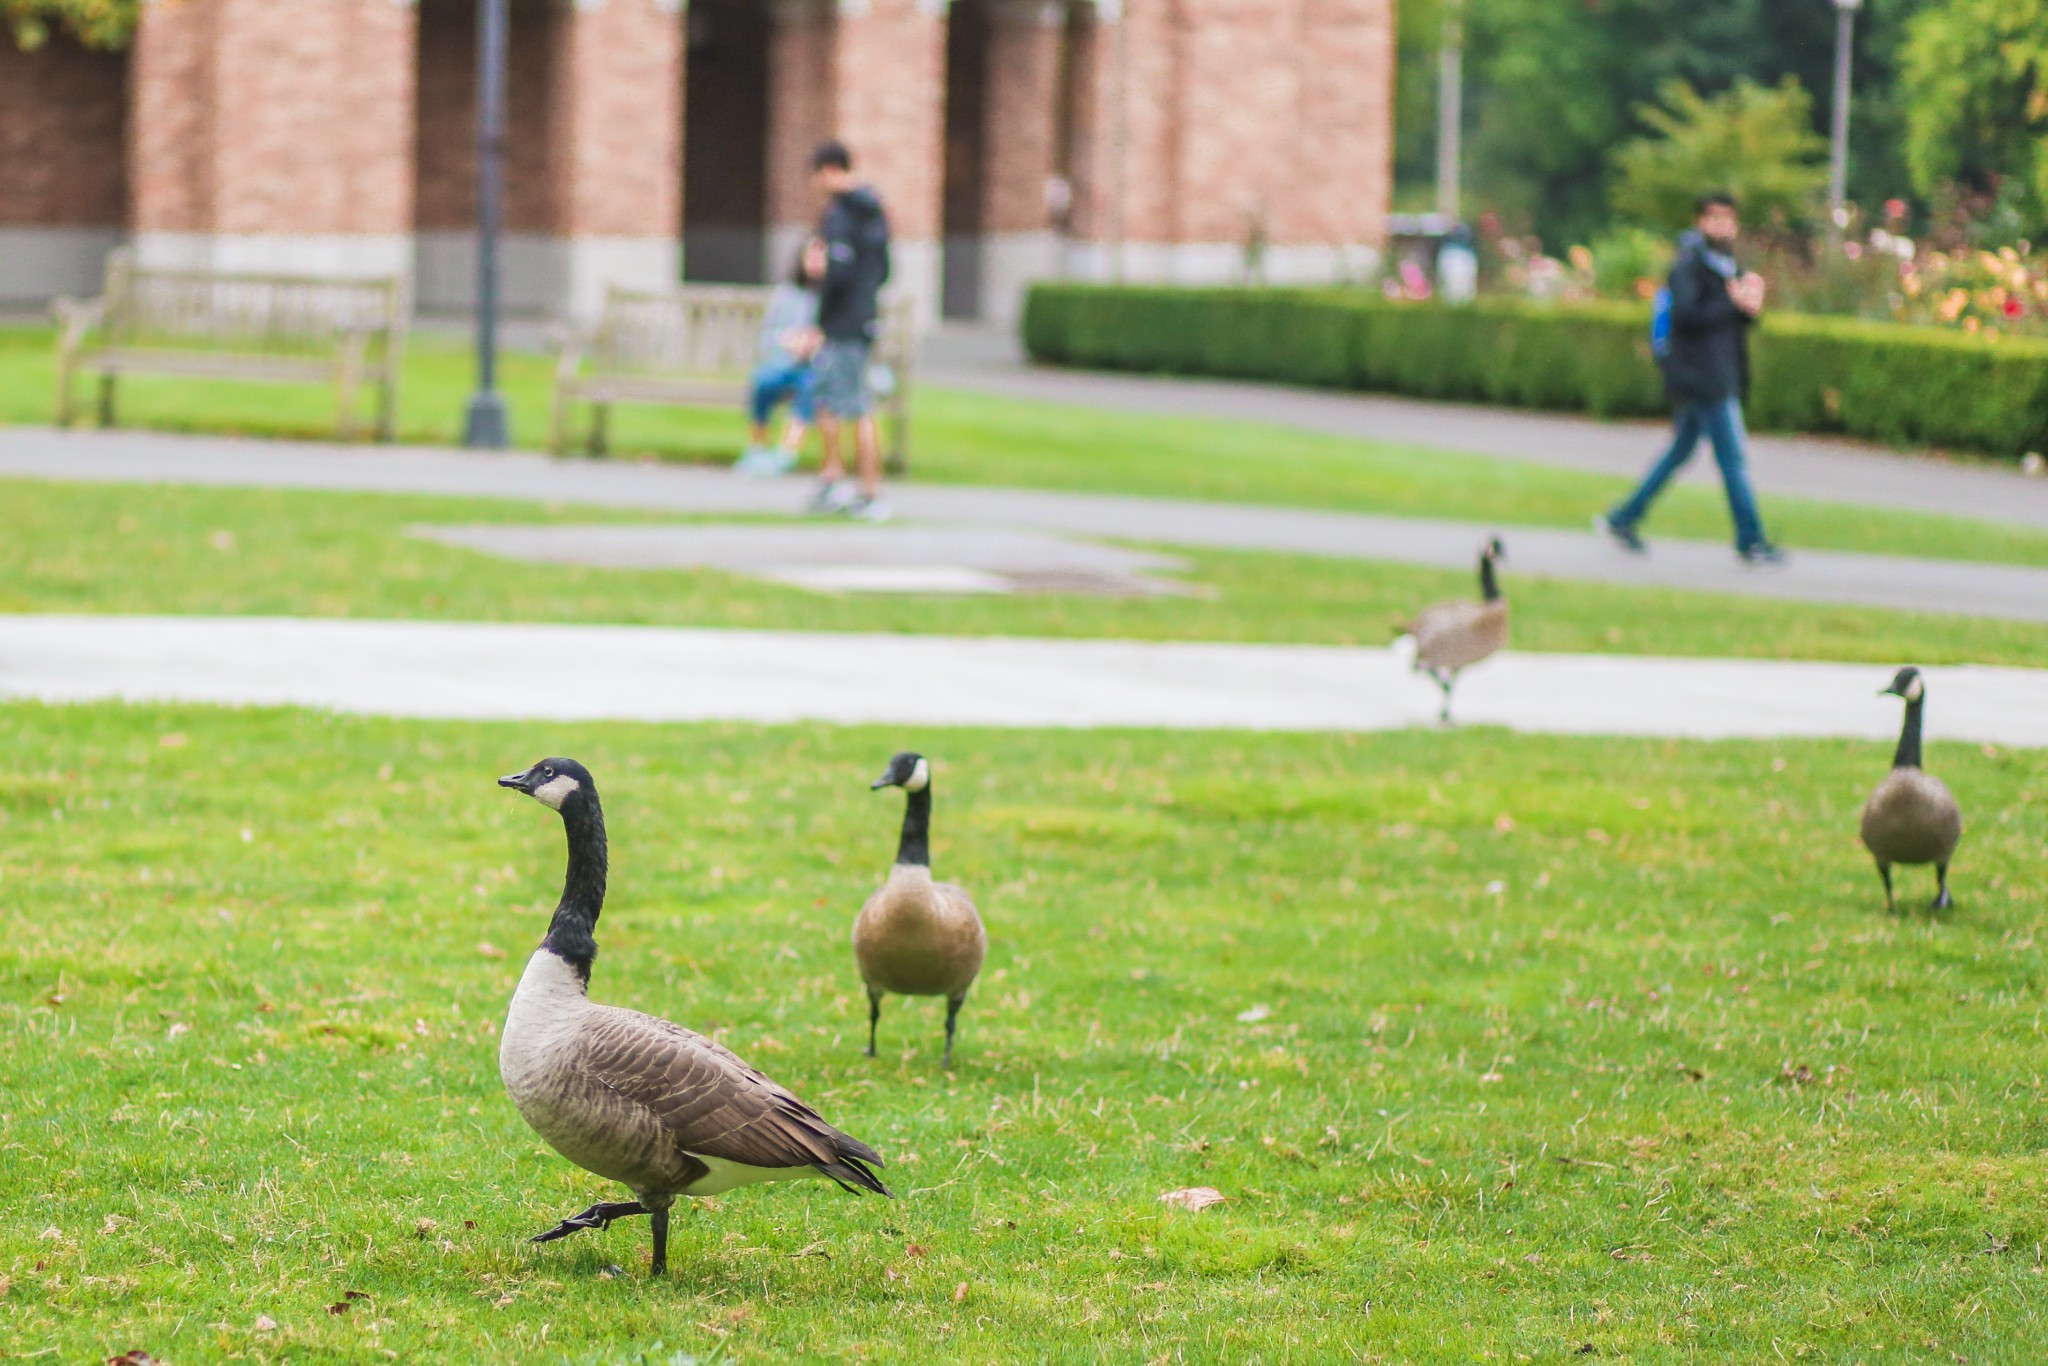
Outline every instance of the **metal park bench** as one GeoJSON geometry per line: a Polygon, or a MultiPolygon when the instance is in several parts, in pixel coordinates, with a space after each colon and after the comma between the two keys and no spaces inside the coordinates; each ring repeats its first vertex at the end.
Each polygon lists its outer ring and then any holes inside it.
{"type": "Polygon", "coordinates": [[[393,439],[398,385],[410,309],[403,279],[342,279],[145,268],[123,250],[109,258],[103,297],[91,300],[56,299],[53,308],[59,325],[57,422],[62,427],[75,421],[79,376],[98,375],[97,416],[101,427],[114,425],[117,379],[132,374],[331,384],[337,399],[337,434],[346,439],[358,431],[360,395],[366,387],[375,391],[375,436],[384,442],[393,439]]]}
{"type": "MultiPolygon", "coordinates": [[[[590,409],[582,443],[591,456],[607,451],[610,410],[616,404],[741,407],[746,401],[770,288],[754,286],[685,285],[659,294],[611,287],[594,330],[557,333],[558,356],[552,445],[558,455],[576,443],[577,405],[590,409]]],[[[900,298],[884,303],[881,328],[872,355],[878,412],[889,420],[885,449],[890,469],[900,471],[908,465],[909,397],[916,346],[915,312],[911,300],[900,298]]]]}

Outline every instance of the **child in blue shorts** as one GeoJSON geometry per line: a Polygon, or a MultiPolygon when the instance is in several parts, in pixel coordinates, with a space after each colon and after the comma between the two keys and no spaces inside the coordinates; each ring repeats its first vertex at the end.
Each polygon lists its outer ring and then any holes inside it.
{"type": "Polygon", "coordinates": [[[814,378],[812,362],[822,340],[817,324],[819,300],[817,285],[825,264],[823,243],[813,238],[802,247],[791,282],[777,286],[766,307],[760,332],[757,368],[753,372],[750,399],[751,442],[735,468],[745,475],[772,476],[786,473],[796,465],[800,448],[814,416],[814,378]],[[780,446],[769,445],[768,424],[775,408],[785,401],[791,408],[780,446]]]}

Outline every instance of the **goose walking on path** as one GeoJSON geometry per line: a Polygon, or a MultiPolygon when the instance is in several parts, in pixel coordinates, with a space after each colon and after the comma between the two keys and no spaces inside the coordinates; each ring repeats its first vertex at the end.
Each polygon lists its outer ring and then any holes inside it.
{"type": "Polygon", "coordinates": [[[875,1150],[826,1124],[817,1113],[720,1044],[652,1015],[590,1002],[587,991],[596,951],[594,929],[604,902],[609,859],[601,805],[591,774],[574,760],[552,757],[497,782],[532,797],[561,814],[567,836],[569,861],[562,896],[545,937],[520,978],[503,1031],[499,1061],[503,1082],[524,1120],[572,1163],[629,1188],[634,1201],[598,1203],[532,1239],[543,1243],[630,1216],[652,1215],[654,1274],[665,1273],[669,1208],[677,1196],[706,1196],[754,1183],[824,1176],[850,1192],[890,1194],[870,1168],[883,1164],[875,1150]]]}
{"type": "Polygon", "coordinates": [[[853,927],[852,941],[869,1002],[870,1036],[866,1056],[876,1056],[876,1033],[883,995],[942,996],[947,1000],[943,1067],[950,1068],[958,1013],[982,965],[987,949],[986,933],[973,902],[959,885],[934,882],[930,869],[929,828],[932,797],[930,767],[923,755],[899,752],[871,789],[896,786],[906,790],[906,807],[896,861],[885,883],[868,898],[853,927]]]}
{"type": "Polygon", "coordinates": [[[1456,601],[1437,604],[1424,610],[1405,628],[1415,641],[1414,669],[1430,674],[1442,691],[1441,724],[1449,724],[1452,689],[1460,671],[1493,655],[1508,643],[1509,607],[1498,586],[1495,563],[1505,558],[1503,543],[1495,536],[1484,547],[1479,559],[1480,602],[1456,601]]]}
{"type": "Polygon", "coordinates": [[[1865,806],[1861,820],[1861,839],[1874,857],[1886,890],[1888,912],[1896,910],[1891,869],[1895,864],[1936,866],[1938,894],[1930,909],[1943,911],[1952,905],[1946,874],[1963,828],[1958,803],[1942,781],[1922,769],[1922,731],[1926,684],[1918,668],[1902,667],[1880,695],[1894,695],[1905,699],[1905,716],[1891,771],[1876,787],[1865,806]]]}

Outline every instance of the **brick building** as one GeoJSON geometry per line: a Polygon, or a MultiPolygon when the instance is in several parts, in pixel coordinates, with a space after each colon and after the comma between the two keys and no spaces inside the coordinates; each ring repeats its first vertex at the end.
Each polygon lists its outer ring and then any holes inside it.
{"type": "MultiPolygon", "coordinates": [[[[1383,238],[1390,183],[1393,0],[689,0],[512,0],[506,265],[512,304],[534,312],[587,312],[608,281],[655,286],[677,278],[754,281],[781,274],[817,208],[805,174],[809,148],[828,134],[844,138],[889,205],[898,244],[897,281],[952,315],[1012,318],[1025,280],[1048,275],[1183,281],[1328,279],[1352,273],[1383,238]]],[[[61,36],[27,54],[0,39],[0,306],[95,289],[105,252],[126,239],[145,261],[344,274],[412,273],[423,309],[462,308],[471,296],[475,0],[149,0],[129,51],[89,52],[61,36]]]]}

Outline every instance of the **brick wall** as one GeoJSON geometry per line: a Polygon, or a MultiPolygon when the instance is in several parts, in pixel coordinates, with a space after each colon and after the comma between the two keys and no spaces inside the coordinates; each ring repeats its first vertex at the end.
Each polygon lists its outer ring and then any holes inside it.
{"type": "Polygon", "coordinates": [[[134,50],[135,117],[131,144],[137,229],[225,234],[308,235],[401,234],[412,228],[413,171],[414,11],[386,0],[185,0],[146,7],[134,50]]]}
{"type": "Polygon", "coordinates": [[[127,61],[124,55],[92,51],[59,34],[34,53],[21,52],[4,34],[0,34],[0,226],[115,227],[125,223],[127,207],[127,162],[125,140],[127,61]]]}
{"type": "Polygon", "coordinates": [[[556,231],[565,236],[681,238],[681,152],[683,79],[682,18],[652,0],[608,0],[604,5],[571,7],[562,14],[551,101],[550,142],[554,150],[552,177],[557,188],[556,231]]]}
{"type": "Polygon", "coordinates": [[[1060,77],[1066,7],[1058,0],[999,0],[991,6],[984,113],[986,134],[981,223],[987,233],[1043,231],[1049,224],[1045,186],[1054,169],[1061,97],[1060,77]]]}
{"type": "MultiPolygon", "coordinates": [[[[415,223],[421,230],[468,230],[475,225],[475,69],[477,37],[475,0],[420,0],[418,42],[418,115],[415,133],[415,223]]],[[[550,171],[549,120],[559,22],[557,9],[547,0],[522,0],[511,7],[508,38],[504,218],[508,232],[549,233],[556,223],[554,184],[550,171]]]]}

